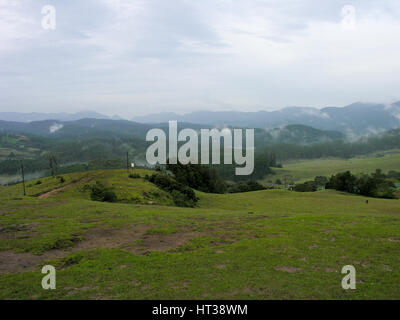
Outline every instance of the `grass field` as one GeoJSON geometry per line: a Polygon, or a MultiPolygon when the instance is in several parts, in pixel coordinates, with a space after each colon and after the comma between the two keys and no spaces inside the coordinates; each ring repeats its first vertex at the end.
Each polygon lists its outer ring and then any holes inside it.
{"type": "Polygon", "coordinates": [[[385,172],[392,170],[400,170],[400,150],[393,150],[389,151],[379,152],[374,154],[347,159],[332,158],[320,159],[290,161],[283,163],[283,169],[273,168],[277,175],[269,175],[261,182],[268,183],[274,183],[279,178],[283,183],[285,176],[292,177],[294,182],[301,183],[308,180],[312,180],[317,176],[325,176],[329,177],[333,174],[349,170],[353,173],[373,173],[377,168],[381,169],[385,172]]]}
{"type": "MultiPolygon", "coordinates": [[[[124,170],[112,170],[63,175],[66,181],[62,184],[55,178],[41,179],[41,184],[29,183],[26,197],[21,197],[22,185],[0,187],[0,299],[7,299],[400,299],[400,200],[369,199],[361,197],[330,191],[311,193],[298,193],[281,190],[270,190],[239,194],[222,195],[198,193],[200,199],[198,208],[179,208],[172,206],[168,195],[143,179],[130,179],[124,170]],[[128,203],[103,203],[91,201],[82,186],[99,179],[109,185],[122,186],[117,192],[128,203]],[[51,264],[57,268],[57,290],[43,291],[41,268],[44,264],[51,264]],[[341,270],[344,265],[355,265],[357,272],[357,289],[346,291],[341,288],[342,277],[341,270]]],[[[139,171],[142,176],[147,172],[139,171]]]]}

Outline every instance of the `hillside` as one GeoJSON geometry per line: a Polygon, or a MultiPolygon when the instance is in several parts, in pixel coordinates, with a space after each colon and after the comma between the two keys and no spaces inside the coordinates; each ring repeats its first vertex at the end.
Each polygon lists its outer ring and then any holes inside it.
{"type": "MultiPolygon", "coordinates": [[[[398,200],[371,199],[330,191],[311,193],[299,193],[281,190],[269,190],[238,194],[208,194],[196,192],[200,200],[196,208],[179,208],[172,206],[157,187],[142,179],[130,179],[124,170],[112,170],[63,175],[65,180],[61,187],[59,179],[49,178],[30,182],[28,196],[22,197],[22,184],[0,188],[0,299],[25,299],[342,299],[399,299],[400,263],[399,250],[400,237],[400,206],[398,200]],[[95,180],[102,180],[105,184],[113,186],[120,196],[141,198],[139,203],[108,203],[91,201],[81,187],[95,180]],[[57,267],[57,291],[42,291],[40,266],[48,262],[57,267]],[[341,268],[350,263],[357,268],[357,290],[344,291],[341,286],[341,268]]],[[[141,175],[148,171],[137,171],[141,175]]]]}

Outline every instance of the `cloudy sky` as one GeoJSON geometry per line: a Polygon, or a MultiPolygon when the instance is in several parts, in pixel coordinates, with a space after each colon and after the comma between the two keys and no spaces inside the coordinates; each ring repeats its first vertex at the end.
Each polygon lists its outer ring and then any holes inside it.
{"type": "Polygon", "coordinates": [[[110,115],[117,114],[129,118],[138,115],[168,111],[182,113],[198,110],[239,110],[246,111],[273,110],[288,106],[343,106],[357,101],[392,102],[400,99],[400,0],[356,0],[352,1],[330,0],[70,0],[0,0],[0,111],[37,112],[71,112],[91,110],[110,115]],[[45,5],[53,5],[56,10],[56,30],[43,30],[41,9],[45,5]],[[351,8],[343,10],[346,5],[354,6],[355,16],[351,8]]]}

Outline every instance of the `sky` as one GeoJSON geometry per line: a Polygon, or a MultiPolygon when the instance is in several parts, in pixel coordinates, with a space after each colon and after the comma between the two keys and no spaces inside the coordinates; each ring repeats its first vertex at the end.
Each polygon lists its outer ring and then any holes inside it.
{"type": "Polygon", "coordinates": [[[136,116],[162,112],[186,113],[199,110],[226,111],[245,111],[274,110],[288,106],[310,106],[320,108],[328,106],[344,106],[358,101],[388,103],[400,100],[400,0],[356,0],[352,1],[328,0],[86,0],[0,0],[0,112],[74,112],[90,110],[109,115],[117,114],[128,119],[136,116]],[[41,9],[47,4],[55,8],[55,29],[43,29],[43,21],[49,21],[41,9]]]}

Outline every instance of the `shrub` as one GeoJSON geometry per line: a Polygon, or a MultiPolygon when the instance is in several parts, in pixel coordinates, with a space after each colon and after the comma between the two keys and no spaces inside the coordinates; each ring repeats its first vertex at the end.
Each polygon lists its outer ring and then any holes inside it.
{"type": "Polygon", "coordinates": [[[203,165],[194,164],[190,164],[184,165],[180,163],[176,164],[167,164],[166,168],[174,174],[176,181],[182,184],[198,190],[209,193],[224,193],[226,190],[226,185],[224,181],[220,178],[215,168],[203,165]]]}
{"type": "Polygon", "coordinates": [[[142,177],[138,174],[131,174],[130,173],[129,178],[136,179],[137,179],[142,177]]]}
{"type": "Polygon", "coordinates": [[[256,191],[261,190],[265,190],[266,188],[262,185],[257,182],[251,181],[247,181],[249,182],[239,182],[229,186],[228,191],[230,193],[238,193],[256,191]]]}
{"type": "Polygon", "coordinates": [[[109,191],[105,191],[104,196],[102,201],[105,202],[115,202],[117,201],[117,197],[114,191],[108,190],[109,191]]]}
{"type": "Polygon", "coordinates": [[[156,185],[160,188],[170,193],[172,197],[174,202],[177,206],[186,207],[194,207],[198,200],[196,196],[194,191],[189,187],[177,182],[174,178],[171,177],[166,174],[161,173],[157,173],[150,176],[148,180],[156,185]]]}
{"type": "Polygon", "coordinates": [[[365,174],[357,177],[351,174],[349,171],[332,176],[326,186],[326,188],[338,190],[361,195],[365,196],[383,198],[395,198],[394,190],[395,186],[392,181],[386,180],[387,176],[383,174],[381,170],[377,169],[375,173],[372,174],[372,176],[365,174]]]}
{"type": "Polygon", "coordinates": [[[328,182],[328,178],[324,176],[316,176],[314,180],[315,184],[319,187],[325,187],[328,182]]]}
{"type": "Polygon", "coordinates": [[[91,195],[90,193],[91,200],[95,201],[106,202],[115,202],[117,201],[117,197],[114,191],[113,191],[109,188],[105,187],[101,182],[97,181],[96,182],[95,184],[91,186],[91,195]]]}
{"type": "Polygon", "coordinates": [[[308,181],[302,184],[297,184],[295,185],[293,190],[299,192],[313,192],[317,191],[317,186],[315,182],[313,181],[308,181]]]}

